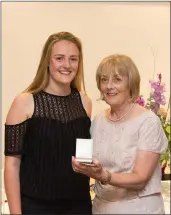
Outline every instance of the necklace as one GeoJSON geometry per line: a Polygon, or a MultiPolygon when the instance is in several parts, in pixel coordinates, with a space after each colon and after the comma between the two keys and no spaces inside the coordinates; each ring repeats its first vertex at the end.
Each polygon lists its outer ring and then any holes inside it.
{"type": "Polygon", "coordinates": [[[108,119],[113,122],[119,121],[125,117],[127,115],[129,114],[127,113],[131,113],[130,112],[133,108],[135,106],[135,102],[130,108],[124,115],[119,118],[118,118],[115,120],[111,118],[111,115],[108,115],[108,119]]]}

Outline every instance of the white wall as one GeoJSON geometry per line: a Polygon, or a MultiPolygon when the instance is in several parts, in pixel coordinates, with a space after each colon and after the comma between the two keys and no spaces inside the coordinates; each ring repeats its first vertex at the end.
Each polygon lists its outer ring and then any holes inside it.
{"type": "MultiPolygon", "coordinates": [[[[102,58],[110,54],[117,53],[123,53],[129,55],[138,66],[142,78],[141,91],[147,98],[148,92],[148,80],[152,78],[153,70],[153,56],[149,44],[155,49],[158,48],[158,53],[156,61],[156,74],[160,71],[163,75],[163,79],[166,83],[167,89],[166,95],[168,99],[170,85],[169,81],[170,73],[170,5],[168,1],[164,3],[160,2],[153,3],[147,2],[124,2],[120,3],[114,2],[83,2],[62,2],[2,2],[2,85],[3,89],[2,94],[2,107],[3,111],[2,120],[2,124],[4,124],[6,115],[12,101],[17,94],[27,87],[34,77],[39,61],[42,47],[48,36],[54,32],[63,31],[69,31],[81,38],[83,44],[84,58],[85,79],[87,91],[93,102],[93,115],[107,105],[96,101],[99,97],[99,93],[96,87],[95,77],[95,73],[97,66],[102,58]]],[[[4,138],[2,134],[2,143],[4,138]]]]}

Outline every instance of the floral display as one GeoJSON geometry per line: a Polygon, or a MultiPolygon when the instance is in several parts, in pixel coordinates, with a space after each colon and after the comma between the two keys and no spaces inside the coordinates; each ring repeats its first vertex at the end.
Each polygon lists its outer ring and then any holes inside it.
{"type": "Polygon", "coordinates": [[[150,80],[149,83],[151,87],[151,91],[149,97],[146,102],[142,95],[137,99],[137,103],[142,106],[146,107],[147,109],[151,109],[160,119],[162,126],[168,139],[168,148],[165,154],[161,155],[160,160],[160,162],[163,168],[162,169],[164,175],[164,170],[167,165],[170,166],[170,123],[170,115],[168,118],[170,107],[170,98],[169,100],[168,107],[165,107],[166,103],[166,99],[164,93],[166,92],[165,83],[162,82],[162,75],[160,72],[157,76],[157,81],[154,80],[150,80]]]}

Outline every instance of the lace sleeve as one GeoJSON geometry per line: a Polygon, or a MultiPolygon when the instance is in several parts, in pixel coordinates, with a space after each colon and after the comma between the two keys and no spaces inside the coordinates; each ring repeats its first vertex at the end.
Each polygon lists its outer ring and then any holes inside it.
{"type": "Polygon", "coordinates": [[[161,154],[165,153],[167,149],[168,145],[168,140],[161,125],[160,119],[156,116],[154,117],[150,117],[145,120],[141,127],[139,131],[139,138],[138,149],[141,150],[149,151],[154,152],[161,154]]]}
{"type": "Polygon", "coordinates": [[[13,125],[9,125],[5,124],[5,150],[4,152],[5,156],[16,155],[22,155],[22,151],[24,140],[25,135],[28,122],[28,120],[26,120],[21,123],[13,125]]]}

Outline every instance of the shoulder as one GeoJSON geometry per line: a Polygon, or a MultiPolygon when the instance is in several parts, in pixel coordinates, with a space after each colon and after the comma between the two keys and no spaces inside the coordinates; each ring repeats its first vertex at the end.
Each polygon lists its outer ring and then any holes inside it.
{"type": "Polygon", "coordinates": [[[141,134],[145,135],[145,133],[151,136],[153,135],[153,136],[161,134],[164,132],[160,119],[153,111],[150,110],[148,111],[142,115],[141,119],[138,124],[140,125],[138,126],[137,124],[137,127],[139,127],[139,130],[141,134]]]}
{"type": "Polygon", "coordinates": [[[88,116],[91,118],[92,110],[92,101],[89,96],[85,93],[81,91],[78,93],[80,93],[81,99],[84,107],[86,111],[88,116]]]}
{"type": "Polygon", "coordinates": [[[144,121],[143,122],[147,124],[149,123],[152,124],[160,124],[161,123],[159,118],[153,111],[149,110],[145,112],[144,113],[144,118],[143,116],[144,121]]]}
{"type": "Polygon", "coordinates": [[[15,104],[19,105],[26,104],[30,103],[33,99],[33,98],[32,94],[27,92],[24,92],[19,94],[15,97],[14,102],[15,104]]]}
{"type": "Polygon", "coordinates": [[[153,111],[143,107],[139,105],[136,105],[135,110],[134,108],[134,113],[131,115],[134,117],[131,117],[137,119],[137,122],[141,124],[147,124],[151,123],[149,124],[157,123],[157,124],[159,123],[160,125],[160,120],[159,118],[153,111]]]}
{"type": "Polygon", "coordinates": [[[6,124],[16,124],[21,122],[29,118],[29,114],[33,111],[30,110],[33,109],[33,97],[31,93],[19,93],[14,99],[7,115],[6,122],[6,124]]]}
{"type": "Polygon", "coordinates": [[[163,129],[160,119],[153,111],[149,111],[143,116],[143,120],[139,128],[139,149],[142,150],[150,151],[159,153],[161,154],[165,152],[167,148],[168,144],[168,140],[163,129]]]}
{"type": "Polygon", "coordinates": [[[19,94],[15,97],[13,101],[10,109],[23,109],[27,107],[33,100],[33,97],[31,93],[21,93],[19,94]]]}

